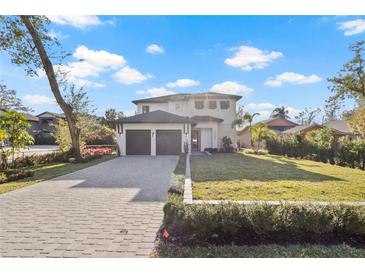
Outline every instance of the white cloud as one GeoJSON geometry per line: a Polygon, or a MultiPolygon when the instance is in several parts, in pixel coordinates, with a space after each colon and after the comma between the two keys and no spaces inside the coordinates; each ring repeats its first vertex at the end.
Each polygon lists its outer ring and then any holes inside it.
{"type": "Polygon", "coordinates": [[[250,103],[245,106],[245,109],[250,112],[257,112],[265,110],[271,110],[275,108],[275,105],[271,103],[265,102],[261,103],[250,103]]]}
{"type": "Polygon", "coordinates": [[[74,83],[76,87],[87,87],[98,88],[102,88],[106,86],[105,84],[100,83],[84,79],[80,79],[76,78],[75,79],[71,79],[71,82],[74,83]]]}
{"type": "Polygon", "coordinates": [[[243,45],[237,48],[233,48],[232,51],[235,51],[235,55],[230,58],[228,58],[224,61],[227,65],[239,68],[244,71],[250,71],[254,69],[261,69],[266,67],[274,60],[278,58],[283,57],[283,53],[276,51],[271,51],[271,52],[253,47],[243,45]]]}
{"type": "Polygon", "coordinates": [[[354,35],[359,34],[365,31],[365,19],[356,19],[358,20],[354,20],[337,23],[339,31],[340,30],[344,30],[344,35],[346,36],[350,36],[354,35]]]}
{"type": "Polygon", "coordinates": [[[102,25],[103,23],[97,16],[93,15],[48,15],[47,17],[54,23],[62,25],[69,25],[78,28],[83,29],[87,27],[92,26],[102,25]]]}
{"type": "Polygon", "coordinates": [[[274,78],[270,78],[266,80],[264,84],[270,86],[280,86],[285,83],[295,84],[298,85],[305,84],[309,84],[319,82],[322,80],[320,77],[314,74],[307,76],[300,74],[292,72],[285,72],[279,75],[278,75],[274,78]]]}
{"type": "Polygon", "coordinates": [[[292,116],[296,115],[301,111],[298,109],[296,109],[292,107],[287,106],[289,107],[287,107],[288,113],[288,114],[292,116]]]}
{"type": "Polygon", "coordinates": [[[36,95],[31,95],[29,94],[24,96],[24,100],[25,100],[34,105],[46,105],[55,104],[55,100],[49,97],[41,95],[35,94],[36,95]]]}
{"type": "Polygon", "coordinates": [[[114,74],[114,76],[117,80],[123,84],[124,84],[128,85],[142,82],[153,77],[149,74],[143,74],[137,70],[128,66],[125,66],[114,74]]]}
{"type": "Polygon", "coordinates": [[[52,29],[46,34],[49,34],[47,35],[51,37],[51,38],[60,40],[62,39],[66,39],[70,36],[69,35],[65,35],[60,32],[57,32],[53,29],[52,29]]]}
{"type": "Polygon", "coordinates": [[[176,93],[172,91],[167,89],[164,87],[159,87],[157,88],[152,88],[145,90],[140,90],[136,91],[136,94],[140,94],[138,95],[145,94],[149,96],[147,97],[155,97],[174,94],[176,93]]]}
{"type": "Polygon", "coordinates": [[[148,47],[147,45],[146,52],[153,54],[160,54],[164,52],[164,48],[156,44],[150,44],[148,47]]]}
{"type": "Polygon", "coordinates": [[[245,85],[237,83],[237,82],[230,81],[226,81],[221,83],[213,85],[211,89],[212,92],[222,93],[229,94],[240,94],[245,96],[246,97],[247,97],[252,93],[253,89],[245,85]]]}
{"type": "Polygon", "coordinates": [[[122,55],[115,54],[104,50],[99,50],[97,51],[89,49],[85,46],[82,45],[77,47],[73,55],[72,56],[78,59],[83,60],[79,63],[87,64],[90,68],[94,67],[94,70],[99,71],[108,68],[115,69],[126,64],[126,61],[122,55]]]}
{"type": "Polygon", "coordinates": [[[134,116],[136,113],[136,111],[134,110],[125,110],[127,111],[123,111],[123,114],[128,117],[130,116],[134,116]]]}
{"type": "Polygon", "coordinates": [[[174,82],[167,83],[166,86],[170,88],[179,87],[187,87],[196,86],[200,84],[200,82],[196,80],[188,79],[184,78],[186,79],[178,79],[174,82]]]}

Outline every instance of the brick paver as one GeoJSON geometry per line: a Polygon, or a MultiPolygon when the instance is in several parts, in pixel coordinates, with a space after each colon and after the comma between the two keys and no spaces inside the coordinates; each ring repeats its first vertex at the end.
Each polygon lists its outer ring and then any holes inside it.
{"type": "Polygon", "coordinates": [[[0,195],[0,257],[146,257],[151,252],[156,233],[160,226],[163,216],[162,208],[165,200],[171,174],[177,162],[178,158],[174,156],[130,156],[122,157],[63,176],[37,184],[0,195]]]}

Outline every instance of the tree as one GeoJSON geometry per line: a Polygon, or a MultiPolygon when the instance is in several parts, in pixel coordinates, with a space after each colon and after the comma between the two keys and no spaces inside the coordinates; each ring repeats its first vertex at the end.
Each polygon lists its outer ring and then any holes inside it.
{"type": "Polygon", "coordinates": [[[354,132],[355,133],[362,135],[364,138],[365,136],[365,107],[364,107],[355,111],[350,114],[347,120],[350,127],[354,132]]]}
{"type": "MultiPolygon", "coordinates": [[[[77,126],[80,130],[80,143],[82,147],[86,145],[110,145],[114,144],[115,140],[115,133],[113,130],[102,124],[94,117],[88,114],[80,114],[77,120],[77,126]]],[[[67,128],[67,124],[64,120],[60,119],[58,124],[56,126],[56,143],[58,143],[62,151],[69,151],[71,144],[71,138],[67,128]]]]}
{"type": "Polygon", "coordinates": [[[312,124],[316,117],[321,111],[319,108],[314,109],[306,107],[303,111],[299,112],[299,113],[295,118],[300,125],[308,125],[312,124]]]}
{"type": "Polygon", "coordinates": [[[13,110],[21,112],[29,112],[33,110],[29,108],[24,106],[21,101],[16,95],[16,91],[11,89],[8,89],[6,85],[2,83],[0,83],[0,108],[2,109],[9,110],[13,110]]]}
{"type": "Polygon", "coordinates": [[[281,107],[276,107],[272,112],[270,116],[272,118],[279,118],[288,119],[289,117],[288,112],[289,114],[289,111],[287,107],[283,106],[281,107]]]}
{"type": "Polygon", "coordinates": [[[5,148],[5,141],[8,137],[8,136],[7,132],[3,129],[0,128],[0,170],[5,170],[7,165],[6,157],[7,157],[6,151],[5,148]]]}
{"type": "Polygon", "coordinates": [[[105,122],[110,128],[114,128],[115,122],[117,120],[126,116],[124,114],[123,112],[118,112],[113,108],[111,108],[105,111],[105,122]]]}
{"type": "Polygon", "coordinates": [[[340,119],[340,115],[339,113],[341,109],[341,104],[340,106],[339,102],[335,101],[326,100],[326,103],[324,111],[325,113],[323,118],[323,122],[331,121],[340,119]]]}
{"type": "Polygon", "coordinates": [[[268,138],[275,138],[276,134],[272,131],[268,129],[267,125],[265,123],[259,122],[252,127],[252,140],[258,143],[258,149],[260,149],[261,142],[268,138]]]}
{"type": "Polygon", "coordinates": [[[249,127],[250,137],[251,147],[253,147],[252,130],[252,125],[254,117],[260,115],[259,113],[255,113],[251,114],[247,112],[245,114],[244,111],[244,107],[242,106],[240,106],[235,119],[232,123],[232,127],[237,126],[241,126],[247,122],[249,123],[248,129],[249,127]]]}
{"type": "Polygon", "coordinates": [[[25,115],[18,113],[14,111],[5,111],[0,121],[0,130],[4,131],[11,148],[12,161],[14,164],[14,156],[16,151],[23,148],[27,145],[32,144],[34,140],[29,134],[27,130],[30,126],[25,115]]]}
{"type": "Polygon", "coordinates": [[[351,44],[349,48],[353,52],[354,56],[350,61],[343,65],[343,68],[332,78],[327,79],[331,83],[330,90],[335,94],[328,99],[328,102],[338,101],[343,101],[347,98],[353,99],[357,102],[359,106],[364,106],[365,102],[365,72],[364,68],[365,64],[364,49],[364,45],[365,41],[358,41],[357,43],[351,44]]]}
{"type": "Polygon", "coordinates": [[[1,27],[0,32],[2,39],[0,39],[0,49],[8,52],[11,57],[12,64],[20,65],[24,65],[27,75],[32,76],[36,76],[39,69],[43,69],[45,72],[50,85],[51,90],[58,104],[64,113],[68,126],[72,142],[72,152],[77,159],[81,159],[79,136],[81,131],[76,127],[77,117],[72,106],[67,102],[61,93],[57,77],[51,59],[57,59],[54,61],[60,63],[66,55],[62,52],[58,54],[55,52],[60,44],[56,38],[49,36],[47,28],[50,22],[48,18],[44,16],[29,16],[23,15],[21,16],[0,16],[1,27]]]}

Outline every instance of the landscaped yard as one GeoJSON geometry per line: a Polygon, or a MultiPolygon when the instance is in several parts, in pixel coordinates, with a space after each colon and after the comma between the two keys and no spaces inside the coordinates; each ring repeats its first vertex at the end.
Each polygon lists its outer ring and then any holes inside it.
{"type": "Polygon", "coordinates": [[[323,201],[365,201],[365,172],[358,169],[348,168],[306,160],[299,160],[286,157],[270,155],[250,155],[238,154],[214,154],[209,157],[191,157],[191,164],[193,187],[193,198],[201,200],[260,200],[323,201]]]}
{"type": "Polygon", "coordinates": [[[189,258],[334,258],[338,257],[351,258],[365,258],[365,249],[354,247],[344,244],[327,245],[309,244],[300,244],[282,245],[272,244],[246,245],[240,246],[232,245],[218,246],[214,245],[200,246],[176,246],[172,244],[161,244],[159,247],[158,257],[173,258],[178,258],[182,257],[189,258]]]}
{"type": "Polygon", "coordinates": [[[117,156],[114,155],[105,155],[101,158],[84,163],[63,163],[65,162],[53,163],[47,164],[30,168],[29,169],[35,172],[33,177],[29,177],[21,180],[0,184],[0,193],[4,193],[10,191],[46,180],[63,175],[97,164],[111,159],[117,156]]]}

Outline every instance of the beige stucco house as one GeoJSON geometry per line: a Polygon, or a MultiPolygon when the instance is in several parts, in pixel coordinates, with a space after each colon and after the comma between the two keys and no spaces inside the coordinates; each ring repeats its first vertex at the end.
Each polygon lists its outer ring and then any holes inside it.
{"type": "Polygon", "coordinates": [[[241,99],[241,96],[209,92],[203,93],[192,93],[177,94],[143,99],[132,101],[137,107],[137,115],[119,119],[116,124],[117,140],[121,155],[170,155],[179,154],[184,151],[186,145],[189,151],[203,151],[208,148],[216,148],[218,149],[222,147],[222,139],[225,135],[231,138],[233,144],[236,144],[236,137],[235,130],[232,125],[236,112],[236,102],[241,99]]]}
{"type": "MultiPolygon", "coordinates": [[[[277,118],[271,118],[267,120],[260,121],[261,123],[265,123],[269,129],[273,131],[277,134],[281,134],[287,130],[288,130],[297,126],[299,125],[289,120],[284,118],[279,117],[277,118]]],[[[251,148],[251,137],[248,125],[242,129],[237,131],[237,139],[239,147],[246,148],[251,148]]]]}

